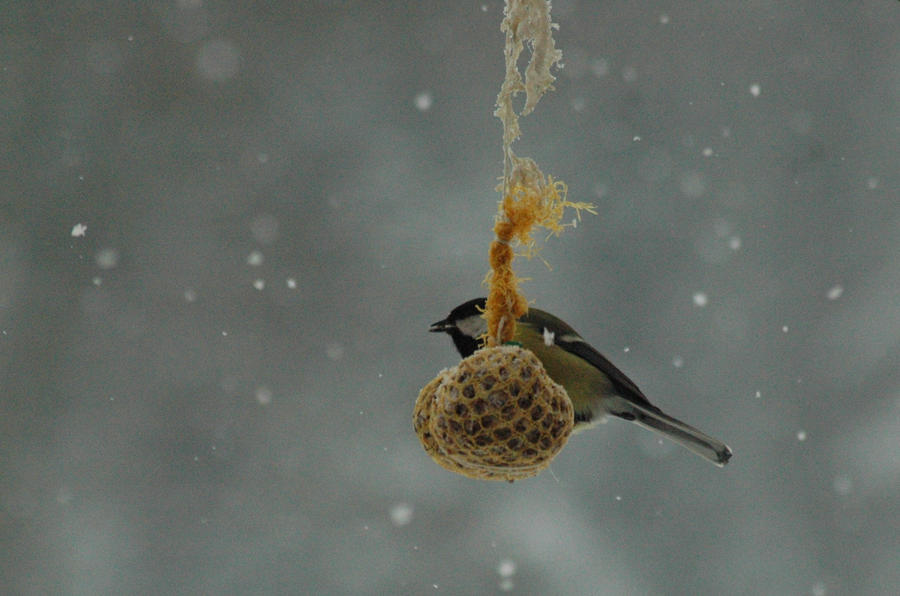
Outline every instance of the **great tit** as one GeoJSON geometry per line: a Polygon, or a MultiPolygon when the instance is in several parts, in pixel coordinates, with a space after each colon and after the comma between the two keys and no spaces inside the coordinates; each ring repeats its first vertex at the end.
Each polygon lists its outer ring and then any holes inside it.
{"type": "MultiPolygon", "coordinates": [[[[527,314],[518,320],[513,341],[534,353],[542,362],[549,376],[564,387],[572,401],[575,413],[575,430],[587,428],[611,415],[631,422],[662,435],[719,466],[724,466],[732,456],[732,451],[727,445],[687,424],[664,413],[650,402],[633,382],[562,320],[544,311],[529,307],[527,314]]],[[[477,298],[455,307],[446,318],[431,325],[429,331],[444,332],[450,335],[460,355],[465,359],[482,346],[487,324],[482,315],[485,307],[486,298],[477,298]]]]}

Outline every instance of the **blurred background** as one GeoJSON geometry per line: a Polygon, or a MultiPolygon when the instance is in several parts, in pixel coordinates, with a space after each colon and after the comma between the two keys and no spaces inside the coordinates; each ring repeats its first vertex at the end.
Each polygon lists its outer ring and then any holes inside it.
{"type": "Polygon", "coordinates": [[[733,462],[724,470],[616,419],[573,438],[547,472],[516,484],[479,482],[449,473],[428,459],[411,428],[412,405],[422,385],[458,359],[448,338],[427,333],[428,325],[468,298],[481,295],[502,164],[500,123],[491,115],[503,72],[502,2],[161,1],[4,3],[0,32],[0,577],[7,594],[814,594],[891,594],[900,582],[900,172],[900,4],[894,0],[760,0],[693,3],[555,0],[556,44],[565,52],[556,87],[526,119],[517,151],[569,185],[569,199],[595,202],[600,212],[545,246],[542,258],[517,264],[530,301],[563,317],[635,380],[653,402],[733,446],[733,462]]]}

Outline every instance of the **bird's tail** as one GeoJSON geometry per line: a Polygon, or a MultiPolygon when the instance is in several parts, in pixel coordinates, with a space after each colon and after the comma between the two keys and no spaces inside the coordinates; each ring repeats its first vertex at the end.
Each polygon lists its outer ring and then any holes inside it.
{"type": "Polygon", "coordinates": [[[727,464],[732,455],[732,451],[727,445],[720,441],[679,420],[665,414],[661,410],[640,405],[619,397],[610,409],[610,413],[617,416],[631,421],[645,428],[660,434],[717,465],[721,467],[727,464]]]}

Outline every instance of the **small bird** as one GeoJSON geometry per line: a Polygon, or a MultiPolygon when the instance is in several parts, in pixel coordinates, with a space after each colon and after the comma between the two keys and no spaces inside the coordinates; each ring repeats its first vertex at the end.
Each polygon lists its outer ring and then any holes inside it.
{"type": "MultiPolygon", "coordinates": [[[[611,415],[631,422],[662,435],[719,466],[724,466],[732,456],[732,450],[722,442],[669,415],[650,403],[635,383],[588,343],[570,326],[558,318],[541,310],[530,308],[525,316],[518,320],[513,341],[531,351],[540,359],[551,378],[565,388],[573,403],[575,414],[575,431],[587,428],[611,415]]],[[[483,338],[487,329],[487,322],[482,316],[485,306],[486,298],[477,298],[455,307],[446,318],[431,325],[430,332],[444,332],[450,335],[458,351],[464,359],[483,346],[483,338]]]]}

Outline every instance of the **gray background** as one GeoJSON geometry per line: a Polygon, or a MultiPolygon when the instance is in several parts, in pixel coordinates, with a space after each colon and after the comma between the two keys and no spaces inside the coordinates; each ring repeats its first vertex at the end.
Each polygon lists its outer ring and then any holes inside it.
{"type": "Polygon", "coordinates": [[[900,3],[888,0],[555,2],[556,40],[565,55],[555,91],[525,120],[517,150],[569,184],[570,199],[594,201],[601,212],[544,249],[551,271],[537,260],[519,265],[528,298],[566,319],[632,377],[656,404],[730,443],[736,456],[724,471],[619,420],[573,438],[546,473],[514,485],[474,481],[448,473],[426,457],[411,428],[411,412],[419,387],[457,359],[447,338],[427,334],[427,325],[481,289],[501,164],[500,123],[491,116],[503,69],[500,2],[8,2],[0,10],[0,177],[0,574],[6,594],[518,593],[533,594],[889,594],[899,585],[900,391],[900,3]]]}

